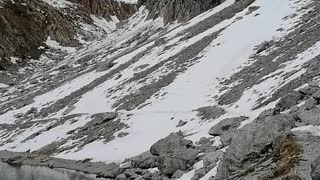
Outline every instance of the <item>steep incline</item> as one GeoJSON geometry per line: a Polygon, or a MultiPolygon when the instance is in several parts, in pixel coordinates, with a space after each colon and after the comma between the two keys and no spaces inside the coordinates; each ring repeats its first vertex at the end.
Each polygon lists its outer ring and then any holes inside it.
{"type": "MultiPolygon", "coordinates": [[[[317,149],[316,145],[312,146],[306,142],[319,140],[319,123],[312,120],[318,118],[319,90],[320,30],[319,19],[320,3],[315,0],[283,0],[279,1],[261,0],[226,0],[218,4],[211,4],[207,11],[184,23],[172,23],[165,25],[171,18],[178,19],[185,15],[171,14],[169,20],[163,20],[163,15],[155,15],[147,9],[159,8],[158,4],[148,4],[149,7],[142,6],[126,23],[118,24],[118,29],[108,32],[107,38],[100,38],[85,44],[76,51],[69,49],[56,65],[46,72],[36,73],[14,86],[0,88],[0,150],[5,150],[21,152],[30,151],[48,158],[42,165],[69,168],[97,174],[110,178],[137,178],[142,175],[144,179],[161,179],[177,177],[181,180],[194,178],[203,180],[212,178],[221,179],[255,179],[259,178],[274,179],[282,177],[305,177],[310,180],[311,164],[319,153],[311,149],[317,149]],[[88,157],[93,161],[113,162],[122,164],[112,164],[103,170],[89,167],[88,157]],[[55,166],[57,160],[50,157],[86,161],[74,162],[82,165],[62,163],[55,166]],[[139,155],[136,159],[126,160],[139,155]]],[[[69,48],[50,42],[62,49],[69,48]]],[[[102,25],[97,18],[95,23],[102,25]]],[[[207,9],[200,8],[199,13],[207,9]]],[[[186,20],[194,16],[189,14],[186,20]]],[[[56,54],[46,58],[54,58],[56,54]]]]}

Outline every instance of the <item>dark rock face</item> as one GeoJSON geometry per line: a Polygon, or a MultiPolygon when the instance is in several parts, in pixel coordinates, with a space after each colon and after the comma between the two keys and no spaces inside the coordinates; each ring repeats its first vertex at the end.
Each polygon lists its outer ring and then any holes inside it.
{"type": "Polygon", "coordinates": [[[16,0],[14,4],[8,0],[0,3],[1,8],[0,13],[0,58],[2,59],[0,62],[0,69],[5,70],[9,68],[8,58],[13,56],[23,58],[21,59],[30,58],[38,58],[42,50],[38,49],[46,40],[48,36],[62,44],[69,44],[73,42],[75,31],[70,22],[65,16],[50,6],[38,0],[16,0]]]}
{"type": "Polygon", "coordinates": [[[166,24],[168,23],[176,20],[181,21],[187,21],[196,16],[220,4],[222,0],[161,0],[157,1],[151,0],[139,0],[138,2],[138,6],[144,5],[150,11],[149,16],[150,19],[154,19],[160,16],[164,18],[164,23],[166,24]]]}
{"type": "Polygon", "coordinates": [[[123,2],[118,2],[114,0],[69,0],[72,2],[77,3],[81,5],[92,14],[98,15],[103,17],[109,20],[111,20],[111,16],[116,16],[119,20],[123,20],[127,19],[137,11],[137,8],[135,4],[127,4],[123,2]]]}

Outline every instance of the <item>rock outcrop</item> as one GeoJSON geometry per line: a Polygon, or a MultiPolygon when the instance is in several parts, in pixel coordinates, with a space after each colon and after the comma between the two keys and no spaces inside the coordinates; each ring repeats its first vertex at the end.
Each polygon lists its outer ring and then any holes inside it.
{"type": "Polygon", "coordinates": [[[139,0],[138,2],[138,6],[140,6],[144,5],[150,12],[147,18],[154,19],[158,17],[163,17],[164,19],[164,23],[166,24],[170,22],[172,22],[176,20],[181,21],[187,21],[196,16],[220,4],[222,0],[161,0],[157,1],[151,0],[139,0]]]}
{"type": "Polygon", "coordinates": [[[131,4],[114,0],[69,0],[72,2],[82,5],[85,9],[89,11],[89,13],[104,17],[108,20],[112,20],[111,16],[116,16],[119,20],[123,20],[127,19],[137,11],[137,8],[135,4],[131,4]]]}
{"type": "Polygon", "coordinates": [[[0,1],[0,7],[2,7],[0,11],[0,70],[6,70],[12,68],[9,62],[9,57],[17,57],[23,59],[37,59],[43,50],[38,48],[42,46],[49,36],[54,40],[60,43],[70,45],[74,42],[75,30],[68,18],[52,7],[38,0],[21,0],[11,1],[8,0],[4,1],[0,1]]]}

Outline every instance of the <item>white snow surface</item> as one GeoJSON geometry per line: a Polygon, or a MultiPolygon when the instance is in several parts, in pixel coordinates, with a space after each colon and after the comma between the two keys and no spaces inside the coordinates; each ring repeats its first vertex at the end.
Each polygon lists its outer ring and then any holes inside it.
{"type": "MultiPolygon", "coordinates": [[[[164,46],[154,48],[129,67],[120,72],[122,76],[118,78],[112,77],[82,96],[75,105],[75,109],[68,114],[74,114],[85,113],[76,124],[71,125],[66,123],[26,142],[21,142],[24,138],[45,127],[33,127],[28,131],[17,136],[14,141],[0,148],[16,151],[36,150],[47,144],[62,139],[66,136],[66,132],[82,126],[90,120],[90,114],[115,111],[114,103],[122,97],[129,94],[137,92],[140,88],[169,73],[166,66],[148,76],[147,82],[134,82],[122,85],[122,83],[133,77],[135,73],[141,71],[136,69],[140,65],[148,64],[147,69],[182,51],[182,50],[209,35],[220,30],[224,29],[199,56],[197,62],[186,71],[178,75],[174,82],[163,88],[157,93],[164,96],[153,96],[145,102],[146,106],[140,109],[135,109],[131,111],[121,111],[119,117],[129,127],[116,133],[127,132],[127,136],[121,138],[117,137],[108,143],[99,140],[86,145],[82,149],[65,152],[55,155],[60,158],[77,159],[93,158],[94,161],[115,162],[121,163],[124,159],[138,155],[148,150],[153,143],[173,132],[182,131],[191,135],[187,137],[195,142],[201,137],[207,136],[208,129],[225,118],[244,115],[251,117],[243,125],[252,121],[259,113],[268,108],[273,107],[276,102],[272,102],[268,106],[253,110],[259,98],[258,94],[268,97],[276,90],[285,85],[288,79],[284,80],[281,75],[294,70],[298,71],[289,78],[293,80],[304,72],[303,64],[320,54],[320,42],[316,44],[290,62],[283,64],[284,68],[273,74],[277,76],[266,75],[260,83],[245,91],[241,99],[232,105],[224,107],[227,113],[219,118],[209,121],[204,121],[199,118],[195,109],[206,106],[216,105],[215,96],[222,95],[219,91],[219,79],[229,77],[239,71],[242,67],[250,65],[251,55],[255,53],[256,46],[265,41],[280,39],[285,35],[289,33],[299,20],[299,17],[285,18],[297,13],[298,9],[311,1],[307,0],[281,0],[277,1],[263,0],[257,0],[251,6],[261,7],[254,13],[246,15],[248,8],[232,17],[203,32],[196,36],[184,41],[179,41],[181,37],[175,35],[189,27],[195,26],[206,18],[233,4],[235,0],[226,0],[223,4],[196,17],[186,24],[173,24],[166,27],[173,30],[162,36],[168,40],[167,45],[179,43],[169,49],[165,49],[164,46]],[[188,121],[187,125],[177,128],[176,126],[180,120],[188,121]],[[276,31],[282,27],[283,31],[276,31]],[[113,93],[108,93],[116,89],[113,93]]],[[[107,52],[105,47],[120,47],[124,41],[142,31],[144,27],[154,29],[164,26],[160,20],[146,20],[145,11],[142,7],[139,12],[129,20],[127,28],[116,30],[115,21],[109,22],[93,16],[95,24],[109,33],[108,37],[94,42],[80,50],[70,47],[63,47],[49,37],[46,43],[49,47],[66,51],[69,55],[61,64],[76,64],[77,60],[93,52],[102,54],[107,52]]],[[[37,96],[32,104],[0,115],[0,123],[13,124],[16,119],[15,115],[27,112],[31,107],[35,107],[39,110],[46,107],[78,90],[98,78],[129,61],[136,55],[152,46],[155,39],[151,38],[149,42],[141,45],[133,51],[117,58],[115,66],[105,72],[98,73],[94,71],[87,73],[44,94],[37,96]]],[[[50,4],[62,8],[69,4],[56,0],[45,0],[50,4]]],[[[122,49],[108,54],[107,58],[115,57],[126,50],[122,49]]],[[[216,174],[216,167],[202,179],[207,179],[216,174]]],[[[188,179],[195,173],[190,171],[179,180],[188,179]]],[[[306,130],[314,132],[319,127],[307,127],[299,130],[306,130]]],[[[98,56],[95,61],[102,61],[107,57],[98,56]]],[[[136,3],[136,0],[126,0],[127,3],[136,3]]],[[[196,164],[194,169],[201,168],[201,164],[196,164]]],[[[58,117],[61,113],[54,115],[58,117]]]]}
{"type": "MultiPolygon", "coordinates": [[[[220,29],[228,26],[228,28],[222,32],[220,36],[211,43],[202,54],[203,55],[194,66],[190,67],[186,72],[178,76],[174,82],[160,91],[159,94],[168,93],[160,99],[154,96],[146,102],[151,104],[139,110],[130,111],[134,114],[126,122],[131,127],[124,131],[130,134],[123,138],[118,138],[106,144],[101,141],[94,142],[85,146],[82,150],[73,153],[61,154],[57,157],[75,159],[85,156],[109,162],[120,161],[128,157],[134,156],[146,150],[156,141],[172,132],[180,130],[189,133],[196,133],[188,138],[192,140],[198,140],[200,137],[207,136],[208,129],[224,118],[242,115],[250,116],[250,120],[256,117],[263,109],[251,111],[259,97],[252,97],[252,91],[264,91],[269,82],[264,81],[251,89],[248,89],[242,98],[234,106],[226,107],[227,114],[211,122],[202,122],[196,115],[195,109],[205,106],[217,104],[212,97],[220,93],[216,87],[218,83],[217,79],[230,76],[236,72],[238,67],[246,63],[250,59],[250,55],[254,53],[255,46],[267,40],[271,40],[274,38],[281,38],[286,32],[278,32],[279,27],[289,30],[295,24],[284,20],[283,18],[295,12],[295,8],[291,8],[291,4],[298,3],[297,1],[287,0],[272,2],[265,0],[258,0],[251,6],[259,6],[260,8],[256,13],[260,14],[258,17],[253,14],[245,16],[246,10],[237,14],[236,16],[219,24],[208,30],[175,47],[170,53],[175,54],[180,51],[190,43],[193,43],[212,33],[220,29]],[[189,121],[187,125],[181,128],[175,128],[179,120],[184,120],[189,121]],[[235,18],[243,16],[243,19],[234,22],[235,18]],[[105,154],[112,154],[112,156],[102,156],[105,154]],[[174,116],[174,120],[170,119],[174,116]]],[[[109,99],[97,98],[102,96],[102,89],[106,90],[114,86],[114,81],[106,82],[85,96],[86,100],[81,103],[87,106],[90,101],[90,97],[96,97],[89,107],[95,107],[95,104],[103,105],[108,102],[102,109],[111,108],[110,111],[115,110],[109,105],[113,103],[112,97],[109,99]],[[93,94],[100,94],[96,96],[93,94]]],[[[133,76],[129,68],[122,73],[123,75],[120,80],[133,76]]],[[[99,109],[82,108],[77,112],[84,111],[87,113],[97,113],[99,109]]],[[[144,63],[154,63],[153,58],[156,54],[149,54],[144,63]]],[[[197,22],[202,15],[193,20],[197,22]]],[[[171,56],[163,52],[163,56],[171,56]]],[[[272,82],[279,83],[276,78],[272,82]]],[[[161,61],[161,55],[156,59],[161,61]]],[[[137,87],[133,83],[132,88],[137,87]]],[[[75,106],[79,109],[79,103],[75,106]]]]}
{"type": "Polygon", "coordinates": [[[0,83],[0,88],[5,88],[10,87],[6,84],[0,83]]]}

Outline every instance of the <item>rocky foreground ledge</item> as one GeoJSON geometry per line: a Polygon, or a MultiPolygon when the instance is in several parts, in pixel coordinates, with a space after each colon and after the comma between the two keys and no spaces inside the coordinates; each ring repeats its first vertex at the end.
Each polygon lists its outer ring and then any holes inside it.
{"type": "Polygon", "coordinates": [[[177,179],[184,176],[186,172],[194,171],[193,180],[200,179],[205,176],[211,176],[211,179],[219,180],[226,179],[309,179],[315,180],[320,178],[320,138],[317,134],[317,129],[320,124],[320,80],[316,79],[305,86],[286,95],[279,100],[275,108],[264,111],[251,123],[244,125],[245,117],[237,117],[225,119],[211,128],[209,132],[211,137],[203,137],[197,143],[187,140],[187,136],[181,132],[173,133],[152,145],[149,151],[130,159],[125,160],[122,164],[95,162],[90,162],[90,159],[79,161],[52,158],[35,152],[16,153],[7,151],[0,151],[0,160],[12,166],[30,165],[35,166],[43,166],[51,168],[60,168],[74,170],[90,174],[95,174],[97,178],[118,179],[144,179],[148,180],[167,179],[177,179]]]}

